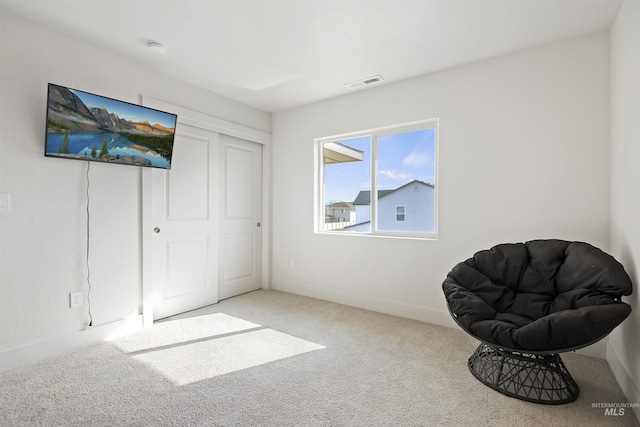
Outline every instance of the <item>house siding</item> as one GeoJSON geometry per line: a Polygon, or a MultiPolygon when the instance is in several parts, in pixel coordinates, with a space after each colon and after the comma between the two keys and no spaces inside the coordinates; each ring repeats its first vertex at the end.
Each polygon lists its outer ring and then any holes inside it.
{"type": "MultiPolygon", "coordinates": [[[[431,186],[418,181],[414,181],[388,193],[378,199],[378,230],[387,231],[431,233],[435,232],[435,189],[431,186]],[[405,221],[397,221],[396,211],[397,206],[405,206],[405,221]]],[[[371,214],[370,204],[356,205],[356,225],[349,227],[349,231],[358,232],[371,232],[371,214]]]]}
{"type": "Polygon", "coordinates": [[[370,221],[371,217],[370,211],[370,205],[357,205],[356,208],[356,224],[366,223],[366,222],[370,221]]]}
{"type": "Polygon", "coordinates": [[[434,210],[435,204],[435,193],[434,188],[418,183],[413,183],[379,199],[378,207],[378,230],[386,231],[420,232],[427,233],[431,233],[435,232],[434,210]],[[405,221],[396,221],[396,206],[405,206],[405,221]]]}

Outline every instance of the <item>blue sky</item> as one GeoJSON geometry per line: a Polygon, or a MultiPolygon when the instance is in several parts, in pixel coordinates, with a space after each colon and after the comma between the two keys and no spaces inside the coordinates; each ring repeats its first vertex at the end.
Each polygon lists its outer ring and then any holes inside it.
{"type": "MultiPolygon", "coordinates": [[[[435,129],[427,129],[417,131],[378,137],[378,189],[395,189],[415,179],[430,183],[435,185],[435,129]]],[[[371,148],[371,138],[367,136],[358,138],[338,141],[341,143],[365,152],[365,157],[363,161],[346,163],[330,164],[325,166],[325,200],[335,201],[339,200],[352,202],[361,190],[370,190],[371,148]]]]}
{"type": "Polygon", "coordinates": [[[158,123],[164,127],[175,128],[175,117],[174,115],[150,109],[137,105],[99,96],[76,90],[70,90],[81,99],[87,106],[102,107],[106,108],[109,113],[115,113],[121,118],[136,122],[147,121],[151,124],[158,123]]]}

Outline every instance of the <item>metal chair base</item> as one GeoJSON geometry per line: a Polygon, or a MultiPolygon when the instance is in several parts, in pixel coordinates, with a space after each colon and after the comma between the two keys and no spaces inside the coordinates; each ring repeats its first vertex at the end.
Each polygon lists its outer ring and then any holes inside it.
{"type": "Polygon", "coordinates": [[[549,354],[543,355],[522,353],[500,349],[483,343],[478,347],[473,355],[469,358],[468,365],[471,372],[482,383],[505,395],[529,402],[545,404],[562,404],[575,401],[580,393],[579,387],[571,376],[558,354],[549,354]]]}

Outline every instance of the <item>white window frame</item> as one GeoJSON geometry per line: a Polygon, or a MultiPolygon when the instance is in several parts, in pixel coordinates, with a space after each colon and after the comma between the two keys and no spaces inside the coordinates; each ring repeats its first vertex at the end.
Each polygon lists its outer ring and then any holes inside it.
{"type": "Polygon", "coordinates": [[[395,208],[396,222],[405,222],[406,218],[406,205],[396,205],[395,208]],[[402,208],[402,212],[401,214],[398,212],[398,208],[402,208]],[[400,221],[399,216],[399,215],[402,215],[402,219],[400,221]]]}
{"type": "Polygon", "coordinates": [[[430,119],[354,132],[319,138],[314,139],[314,174],[315,178],[314,199],[314,234],[327,234],[343,236],[370,237],[394,237],[398,238],[434,240],[438,240],[439,182],[439,118],[430,119]],[[411,231],[406,232],[377,230],[378,191],[377,174],[378,176],[377,141],[378,137],[429,129],[435,129],[434,152],[434,174],[435,178],[434,189],[434,233],[426,233],[411,231]],[[362,137],[367,136],[372,138],[371,151],[371,194],[370,199],[371,207],[371,232],[338,233],[324,230],[324,160],[323,147],[325,143],[362,137]]]}

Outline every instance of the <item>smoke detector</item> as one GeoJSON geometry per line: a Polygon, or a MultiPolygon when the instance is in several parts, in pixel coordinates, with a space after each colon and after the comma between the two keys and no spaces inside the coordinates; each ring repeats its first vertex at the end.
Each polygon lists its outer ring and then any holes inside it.
{"type": "Polygon", "coordinates": [[[378,83],[383,81],[383,79],[380,75],[377,75],[370,77],[349,83],[345,84],[346,88],[353,89],[369,85],[378,83]]]}

